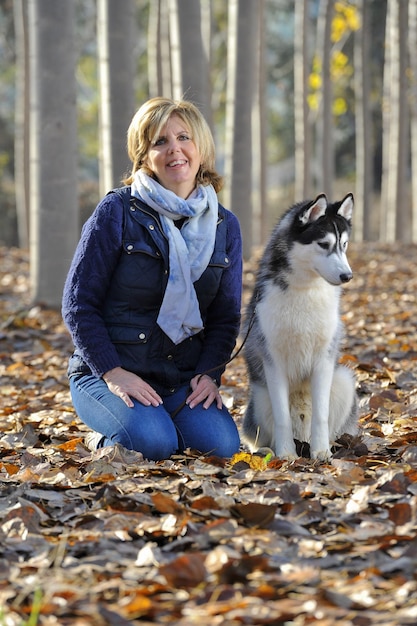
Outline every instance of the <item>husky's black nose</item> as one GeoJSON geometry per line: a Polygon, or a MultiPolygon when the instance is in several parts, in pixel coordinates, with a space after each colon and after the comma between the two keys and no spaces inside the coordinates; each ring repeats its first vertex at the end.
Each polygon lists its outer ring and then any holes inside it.
{"type": "Polygon", "coordinates": [[[352,271],[348,273],[346,273],[340,274],[340,279],[342,283],[346,283],[350,281],[352,279],[353,275],[352,271]]]}

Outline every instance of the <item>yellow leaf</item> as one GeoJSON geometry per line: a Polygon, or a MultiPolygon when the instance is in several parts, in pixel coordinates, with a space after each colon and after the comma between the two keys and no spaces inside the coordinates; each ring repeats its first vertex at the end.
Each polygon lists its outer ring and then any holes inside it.
{"type": "Polygon", "coordinates": [[[320,89],[322,84],[322,80],[321,76],[317,73],[311,73],[309,76],[309,82],[310,88],[314,91],[316,91],[320,89]]]}
{"type": "Polygon", "coordinates": [[[347,109],[347,104],[345,99],[343,98],[336,98],[333,103],[333,114],[336,116],[340,116],[346,113],[347,109]]]}
{"type": "Polygon", "coordinates": [[[231,464],[232,466],[240,462],[245,462],[252,469],[261,471],[266,469],[267,465],[267,460],[260,456],[250,454],[250,453],[241,452],[234,455],[231,460],[231,464]]]}
{"type": "Polygon", "coordinates": [[[84,439],[80,437],[73,439],[58,445],[57,448],[70,452],[72,452],[76,451],[78,444],[83,443],[84,439]]]}
{"type": "Polygon", "coordinates": [[[317,95],[318,94],[310,94],[307,99],[308,101],[309,106],[311,110],[318,110],[319,106],[319,99],[317,95]]]}
{"type": "Polygon", "coordinates": [[[3,469],[7,472],[9,476],[16,474],[20,469],[20,467],[19,466],[15,464],[9,463],[0,462],[0,470],[3,469]]]}

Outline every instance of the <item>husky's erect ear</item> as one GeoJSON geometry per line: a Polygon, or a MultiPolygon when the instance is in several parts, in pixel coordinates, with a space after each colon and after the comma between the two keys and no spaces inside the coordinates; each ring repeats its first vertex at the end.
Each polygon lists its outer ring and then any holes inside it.
{"type": "Polygon", "coordinates": [[[305,211],[298,217],[304,226],[305,225],[310,222],[316,221],[320,217],[325,214],[327,207],[327,199],[325,194],[320,194],[316,199],[310,206],[306,207],[305,211]]]}
{"type": "Polygon", "coordinates": [[[346,220],[351,221],[352,216],[353,212],[354,202],[353,194],[349,193],[343,200],[337,212],[340,215],[346,219],[346,220]]]}

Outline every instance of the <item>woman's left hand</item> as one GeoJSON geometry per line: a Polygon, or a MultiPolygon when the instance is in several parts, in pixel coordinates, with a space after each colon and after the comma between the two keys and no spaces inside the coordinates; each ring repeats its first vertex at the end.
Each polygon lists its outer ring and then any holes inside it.
{"type": "Polygon", "coordinates": [[[188,397],[186,402],[190,408],[193,408],[200,403],[204,401],[203,408],[208,409],[215,400],[218,409],[222,409],[222,400],[217,385],[214,380],[207,375],[198,375],[191,379],[190,384],[192,391],[188,397]]]}

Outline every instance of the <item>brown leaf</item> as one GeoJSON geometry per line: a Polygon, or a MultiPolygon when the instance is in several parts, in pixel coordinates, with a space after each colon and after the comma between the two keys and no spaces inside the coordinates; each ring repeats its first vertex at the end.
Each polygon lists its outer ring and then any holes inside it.
{"type": "Polygon", "coordinates": [[[411,521],[412,517],[412,508],[409,503],[401,502],[393,505],[389,510],[389,519],[394,522],[397,526],[401,526],[406,524],[411,521]]]}
{"type": "Polygon", "coordinates": [[[245,555],[240,559],[231,561],[224,565],[222,569],[218,573],[219,581],[224,584],[232,584],[246,581],[248,576],[255,571],[267,572],[269,568],[269,563],[268,559],[262,556],[257,556],[245,555]]]}
{"type": "Polygon", "coordinates": [[[207,573],[204,563],[205,559],[204,555],[199,553],[192,553],[194,554],[184,555],[159,568],[159,573],[165,577],[169,585],[179,589],[195,587],[205,580],[207,573]]]}
{"type": "Polygon", "coordinates": [[[266,528],[273,522],[277,508],[277,505],[269,505],[257,503],[250,503],[248,504],[237,504],[231,508],[231,513],[242,519],[243,523],[251,527],[266,528]]]}
{"type": "Polygon", "coordinates": [[[382,491],[389,492],[395,494],[406,494],[408,486],[410,485],[410,480],[402,472],[398,472],[393,478],[382,483],[378,488],[382,491]]]}
{"type": "Polygon", "coordinates": [[[128,602],[123,604],[123,612],[127,614],[131,618],[136,618],[145,615],[149,614],[151,610],[153,605],[152,600],[141,592],[137,592],[132,596],[130,597],[128,602]]]}
{"type": "Polygon", "coordinates": [[[291,518],[294,519],[301,524],[309,524],[315,522],[321,521],[323,518],[323,510],[322,506],[319,501],[313,500],[303,500],[295,503],[291,509],[290,514],[291,518]]]}
{"type": "Polygon", "coordinates": [[[156,493],[152,495],[152,502],[156,510],[160,513],[169,513],[177,515],[183,512],[183,507],[170,497],[162,493],[156,493]]]}
{"type": "Polygon", "coordinates": [[[5,470],[10,476],[15,474],[21,469],[18,465],[10,463],[0,462],[0,471],[5,470]]]}
{"type": "Polygon", "coordinates": [[[205,496],[195,499],[190,505],[192,509],[201,511],[216,510],[220,508],[217,502],[213,497],[209,496],[205,496]]]}
{"type": "Polygon", "coordinates": [[[58,445],[57,448],[61,449],[67,452],[74,452],[77,448],[78,445],[83,443],[84,442],[84,438],[80,437],[78,437],[58,445]]]}

